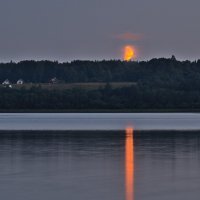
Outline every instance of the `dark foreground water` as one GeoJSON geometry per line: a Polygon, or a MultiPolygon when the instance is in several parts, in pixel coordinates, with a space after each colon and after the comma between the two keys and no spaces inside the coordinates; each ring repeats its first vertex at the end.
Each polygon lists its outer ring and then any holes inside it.
{"type": "Polygon", "coordinates": [[[1,133],[0,136],[0,199],[5,200],[15,199],[16,200],[79,200],[186,200],[190,199],[194,200],[198,200],[200,195],[200,132],[135,132],[130,128],[122,132],[64,132],[60,133],[56,132],[47,132],[1,133]]]}

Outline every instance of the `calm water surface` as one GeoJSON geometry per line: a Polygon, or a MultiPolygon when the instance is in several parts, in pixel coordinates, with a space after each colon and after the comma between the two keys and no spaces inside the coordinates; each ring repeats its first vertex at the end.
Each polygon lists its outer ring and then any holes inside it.
{"type": "Polygon", "coordinates": [[[198,200],[200,195],[200,132],[143,132],[133,131],[132,128],[127,128],[126,131],[116,132],[98,132],[94,131],[86,132],[65,132],[61,133],[57,132],[38,132],[32,133],[27,131],[22,133],[0,133],[0,199],[31,200],[53,200],[57,199],[62,200],[159,200],[186,200],[190,199],[194,200],[198,200]]]}
{"type": "Polygon", "coordinates": [[[196,113],[45,113],[10,113],[8,114],[0,114],[0,130],[124,130],[128,126],[132,126],[136,130],[200,130],[200,114],[196,113]]]}

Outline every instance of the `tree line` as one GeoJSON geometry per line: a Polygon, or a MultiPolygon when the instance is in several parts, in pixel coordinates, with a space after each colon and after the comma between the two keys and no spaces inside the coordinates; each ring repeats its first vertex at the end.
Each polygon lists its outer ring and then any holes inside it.
{"type": "Polygon", "coordinates": [[[103,88],[101,88],[92,90],[82,89],[52,90],[47,90],[40,87],[33,87],[29,89],[24,88],[20,89],[0,88],[0,110],[59,110],[57,111],[66,110],[85,110],[83,111],[92,110],[137,110],[150,110],[148,109],[157,110],[200,110],[200,94],[199,90],[180,90],[165,88],[161,88],[157,87],[153,88],[146,85],[134,85],[129,87],[117,88],[113,88],[108,84],[103,88]]]}
{"type": "Polygon", "coordinates": [[[24,61],[17,63],[12,62],[8,63],[0,63],[0,80],[2,83],[5,79],[9,79],[12,82],[16,82],[17,80],[22,79],[26,82],[39,83],[45,83],[54,77],[62,81],[67,83],[82,82],[141,82],[153,84],[169,85],[178,84],[184,84],[190,80],[196,85],[200,80],[200,60],[192,62],[188,61],[178,61],[175,59],[169,59],[161,58],[159,59],[153,59],[149,61],[145,61],[137,62],[136,61],[128,62],[118,60],[104,61],[75,61],[68,63],[62,63],[47,61],[24,61]]]}
{"type": "Polygon", "coordinates": [[[62,63],[46,61],[25,61],[18,63],[14,63],[0,64],[0,80],[9,79],[14,82],[20,78],[24,79],[26,82],[41,83],[47,82],[50,78],[55,77],[67,83],[84,82],[106,82],[107,86],[91,90],[82,88],[58,90],[53,89],[49,90],[34,86],[28,89],[23,87],[20,89],[0,88],[0,110],[11,110],[20,109],[25,110],[29,109],[32,110],[36,109],[41,110],[71,110],[75,109],[80,110],[100,110],[104,109],[113,110],[118,110],[165,109],[175,109],[200,110],[200,61],[178,61],[174,58],[169,59],[163,58],[159,59],[153,59],[149,61],[135,62],[113,61],[76,61],[69,63],[62,63]],[[109,82],[135,82],[136,84],[128,87],[112,88],[109,82]]]}

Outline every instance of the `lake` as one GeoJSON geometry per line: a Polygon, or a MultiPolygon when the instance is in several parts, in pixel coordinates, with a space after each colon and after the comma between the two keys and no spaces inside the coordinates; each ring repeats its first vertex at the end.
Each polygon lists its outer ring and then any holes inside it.
{"type": "Polygon", "coordinates": [[[191,113],[187,114],[144,114],[0,114],[0,199],[31,200],[67,200],[172,200],[186,200],[190,199],[195,200],[199,200],[200,190],[200,115],[191,113]]]}
{"type": "Polygon", "coordinates": [[[53,113],[19,113],[11,113],[7,114],[0,114],[0,130],[82,130],[125,130],[128,126],[134,127],[134,130],[200,130],[200,114],[194,113],[105,113],[53,113]]]}
{"type": "Polygon", "coordinates": [[[190,199],[195,200],[199,199],[200,189],[200,132],[164,132],[160,131],[154,132],[134,132],[130,127],[126,131],[114,132],[98,132],[94,131],[88,132],[29,132],[17,133],[9,132],[0,134],[0,199],[31,200],[53,200],[57,199],[62,200],[127,200],[186,200],[190,199]]]}

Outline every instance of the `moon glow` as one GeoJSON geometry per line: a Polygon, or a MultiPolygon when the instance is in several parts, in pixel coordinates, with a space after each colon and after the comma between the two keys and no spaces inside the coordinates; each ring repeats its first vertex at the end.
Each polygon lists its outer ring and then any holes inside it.
{"type": "Polygon", "coordinates": [[[125,61],[127,61],[134,60],[136,57],[136,52],[135,47],[134,47],[131,45],[126,45],[124,48],[124,55],[123,56],[125,61]]]}

